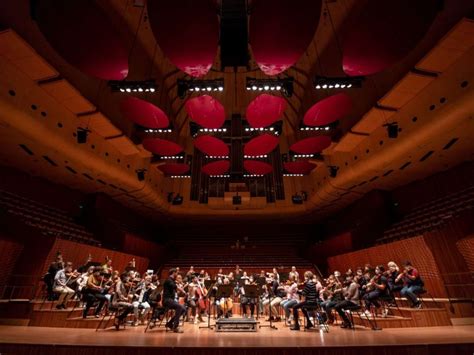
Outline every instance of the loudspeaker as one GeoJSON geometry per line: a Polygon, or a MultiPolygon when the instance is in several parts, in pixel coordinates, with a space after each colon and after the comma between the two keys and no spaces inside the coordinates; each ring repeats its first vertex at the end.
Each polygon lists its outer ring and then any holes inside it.
{"type": "Polygon", "coordinates": [[[241,205],[242,203],[241,196],[237,195],[238,196],[233,196],[233,201],[232,199],[233,205],[241,205]]]}

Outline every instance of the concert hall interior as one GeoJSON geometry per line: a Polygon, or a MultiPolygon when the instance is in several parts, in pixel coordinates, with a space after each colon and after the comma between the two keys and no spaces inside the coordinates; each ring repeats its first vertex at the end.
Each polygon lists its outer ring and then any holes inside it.
{"type": "Polygon", "coordinates": [[[0,2],[0,354],[262,354],[366,354],[449,355],[474,353],[474,1],[432,0],[17,0],[0,2]]]}

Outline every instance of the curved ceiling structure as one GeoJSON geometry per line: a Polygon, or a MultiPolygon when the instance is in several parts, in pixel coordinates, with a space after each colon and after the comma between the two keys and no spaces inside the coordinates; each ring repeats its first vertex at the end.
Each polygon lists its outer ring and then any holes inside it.
{"type": "Polygon", "coordinates": [[[310,173],[316,166],[316,164],[314,164],[306,160],[300,160],[298,161],[290,162],[286,162],[282,165],[284,165],[284,169],[289,173],[296,174],[303,174],[305,175],[310,173]]]}
{"type": "Polygon", "coordinates": [[[169,127],[169,120],[166,114],[158,107],[144,100],[133,97],[125,97],[120,103],[120,110],[124,118],[146,128],[156,129],[169,127]]]}
{"type": "Polygon", "coordinates": [[[353,22],[351,28],[343,39],[343,69],[346,74],[352,76],[361,76],[375,74],[395,64],[407,55],[423,37],[430,27],[438,12],[438,8],[432,0],[426,0],[412,1],[408,0],[390,1],[369,0],[367,6],[353,22]]]}
{"type": "Polygon", "coordinates": [[[283,114],[286,108],[286,102],[284,98],[267,94],[261,94],[254,99],[248,106],[246,112],[246,117],[248,122],[251,127],[256,128],[265,127],[269,126],[279,119],[283,114]]]}
{"type": "Polygon", "coordinates": [[[227,160],[221,160],[213,162],[212,162],[202,166],[202,173],[208,175],[221,175],[227,173],[230,167],[230,162],[227,160]]]}
{"type": "Polygon", "coordinates": [[[211,136],[201,136],[196,138],[193,143],[195,147],[205,154],[209,156],[229,156],[229,147],[221,140],[215,137],[211,136]]]}
{"type": "Polygon", "coordinates": [[[147,138],[142,142],[145,149],[155,154],[163,156],[174,156],[182,152],[183,148],[179,145],[171,141],[158,138],[147,138]]]}
{"type": "Polygon", "coordinates": [[[200,1],[186,0],[176,0],[172,1],[148,1],[147,8],[152,30],[158,44],[170,61],[189,76],[199,77],[207,74],[211,67],[217,52],[219,29],[216,2],[209,0],[200,1]]]}
{"type": "Polygon", "coordinates": [[[244,168],[249,174],[263,175],[271,173],[273,170],[273,166],[267,163],[255,160],[245,160],[244,163],[244,168]]]}
{"type": "Polygon", "coordinates": [[[202,95],[188,100],[185,105],[186,110],[191,119],[198,124],[203,127],[208,128],[220,128],[224,124],[225,120],[225,111],[223,105],[216,99],[208,95],[202,95]]]}
{"type": "Polygon", "coordinates": [[[67,62],[86,74],[104,80],[123,80],[128,74],[128,51],[113,24],[100,6],[93,0],[47,0],[35,2],[34,9],[37,23],[41,31],[52,46],[67,62]],[[83,22],[87,18],[87,25],[83,22]]]}
{"type": "Polygon", "coordinates": [[[297,62],[308,46],[316,31],[320,16],[322,0],[297,0],[293,1],[281,0],[274,0],[270,2],[264,1],[254,1],[252,4],[252,13],[250,17],[249,32],[249,37],[252,50],[255,60],[262,71],[268,75],[276,75],[281,73],[297,62]]]}
{"type": "Polygon", "coordinates": [[[251,156],[255,156],[264,155],[269,153],[277,147],[279,142],[279,138],[273,135],[268,134],[264,134],[254,138],[247,143],[244,147],[244,155],[251,156]]]}
{"type": "Polygon", "coordinates": [[[352,100],[346,93],[340,93],[328,97],[316,103],[305,113],[303,121],[306,126],[325,126],[341,119],[351,112],[352,106],[352,100]]]}
{"type": "Polygon", "coordinates": [[[330,146],[331,142],[331,138],[328,136],[317,136],[315,137],[311,137],[303,139],[291,145],[290,150],[296,153],[301,154],[311,154],[318,153],[330,146]]]}
{"type": "Polygon", "coordinates": [[[167,163],[162,165],[158,166],[158,169],[162,171],[165,175],[182,175],[186,173],[190,170],[190,166],[186,164],[182,163],[167,163]]]}

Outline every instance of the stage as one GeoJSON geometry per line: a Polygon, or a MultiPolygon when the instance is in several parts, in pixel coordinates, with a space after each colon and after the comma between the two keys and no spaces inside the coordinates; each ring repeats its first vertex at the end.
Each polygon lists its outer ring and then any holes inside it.
{"type": "Polygon", "coordinates": [[[291,331],[281,323],[277,323],[278,330],[263,328],[253,333],[218,333],[213,330],[201,329],[194,325],[188,324],[184,325],[184,333],[180,334],[165,332],[164,328],[156,328],[144,334],[144,326],[131,327],[118,331],[111,328],[97,332],[93,329],[83,329],[11,326],[0,326],[0,353],[5,354],[115,354],[170,354],[247,354],[266,353],[274,355],[295,353],[328,354],[401,354],[457,354],[474,354],[474,326],[462,326],[385,329],[381,331],[373,331],[366,328],[358,327],[354,330],[341,329],[337,326],[331,326],[329,333],[314,331],[291,331]]]}

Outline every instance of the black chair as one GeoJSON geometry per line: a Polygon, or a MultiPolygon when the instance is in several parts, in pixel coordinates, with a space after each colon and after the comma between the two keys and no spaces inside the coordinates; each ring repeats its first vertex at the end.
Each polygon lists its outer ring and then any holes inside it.
{"type": "Polygon", "coordinates": [[[383,328],[380,328],[377,324],[375,316],[375,314],[376,313],[372,312],[373,321],[368,317],[362,314],[363,309],[360,305],[356,305],[354,306],[347,307],[343,310],[345,311],[349,311],[349,313],[351,324],[351,329],[355,330],[355,326],[353,317],[353,313],[356,313],[361,320],[361,322],[367,321],[371,329],[375,331],[376,330],[380,330],[383,328]]]}
{"type": "MultiPolygon", "coordinates": [[[[309,314],[313,314],[313,321],[315,326],[317,326],[318,330],[322,327],[325,332],[329,334],[329,326],[327,323],[327,313],[322,310],[320,305],[319,304],[316,304],[312,305],[307,305],[301,308],[303,309],[309,314]]],[[[303,321],[304,331],[306,331],[306,317],[303,317],[303,321]]]]}

